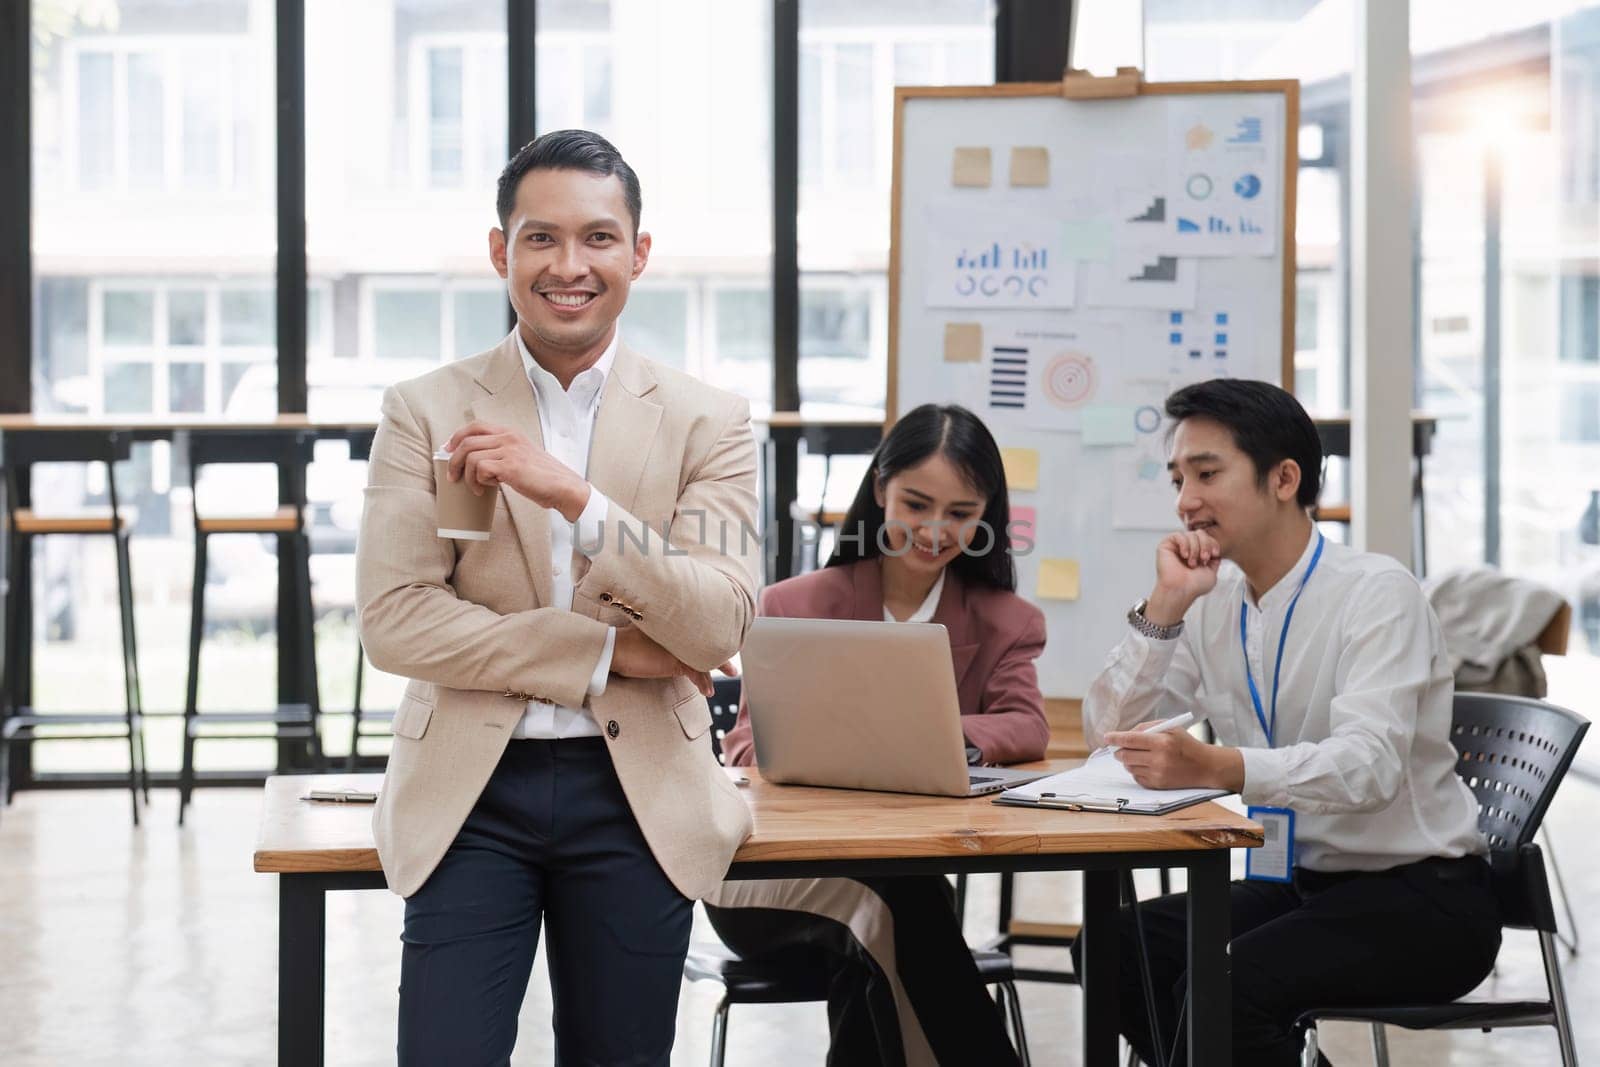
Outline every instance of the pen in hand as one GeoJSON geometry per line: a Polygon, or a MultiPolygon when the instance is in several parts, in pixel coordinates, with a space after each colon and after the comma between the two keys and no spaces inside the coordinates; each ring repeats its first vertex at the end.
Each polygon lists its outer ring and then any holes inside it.
{"type": "MultiPolygon", "coordinates": [[[[1178,729],[1184,729],[1193,724],[1196,720],[1193,712],[1186,712],[1177,716],[1163,720],[1152,725],[1142,732],[1147,733],[1158,733],[1178,729]]],[[[1090,757],[1114,754],[1120,746],[1110,745],[1096,750],[1090,757]]]]}

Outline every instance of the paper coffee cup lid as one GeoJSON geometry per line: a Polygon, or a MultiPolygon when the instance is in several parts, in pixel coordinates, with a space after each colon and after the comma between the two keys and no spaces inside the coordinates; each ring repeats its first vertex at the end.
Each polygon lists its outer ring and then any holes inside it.
{"type": "Polygon", "coordinates": [[[441,446],[434,453],[432,458],[435,460],[444,460],[448,461],[451,457],[452,453],[441,446]]]}

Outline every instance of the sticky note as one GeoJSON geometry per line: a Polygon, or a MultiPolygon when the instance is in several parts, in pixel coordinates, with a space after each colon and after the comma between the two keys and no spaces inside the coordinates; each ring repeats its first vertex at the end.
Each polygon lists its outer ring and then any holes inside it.
{"type": "Polygon", "coordinates": [[[1014,548],[1021,550],[1029,549],[1037,542],[1036,511],[1034,507],[1012,505],[1010,509],[1007,529],[1012,541],[1014,548]]]}
{"type": "Polygon", "coordinates": [[[1035,449],[1021,448],[1002,448],[1001,453],[1008,488],[1014,490],[1036,490],[1038,486],[1039,452],[1035,449]]]}
{"type": "Polygon", "coordinates": [[[1078,219],[1061,222],[1061,245],[1063,254],[1069,259],[1102,262],[1109,262],[1112,255],[1113,243],[1112,222],[1104,219],[1078,219]]]}
{"type": "Polygon", "coordinates": [[[988,188],[991,183],[991,155],[989,147],[959,147],[954,150],[952,179],[954,186],[988,188]]]}
{"type": "Polygon", "coordinates": [[[1080,414],[1084,447],[1100,447],[1133,444],[1136,436],[1135,413],[1133,407],[1118,405],[1090,405],[1082,408],[1080,414]]]}
{"type": "Polygon", "coordinates": [[[1041,187],[1049,185],[1049,160],[1048,149],[1041,147],[1012,147],[1010,158],[1010,185],[1014,187],[1041,187]]]}
{"type": "Polygon", "coordinates": [[[976,323],[946,323],[944,334],[944,361],[949,362],[981,362],[983,345],[982,330],[981,325],[976,323]]]}
{"type": "Polygon", "coordinates": [[[1077,601],[1080,595],[1080,573],[1079,562],[1074,559],[1043,559],[1040,565],[1036,595],[1042,599],[1077,601]]]}

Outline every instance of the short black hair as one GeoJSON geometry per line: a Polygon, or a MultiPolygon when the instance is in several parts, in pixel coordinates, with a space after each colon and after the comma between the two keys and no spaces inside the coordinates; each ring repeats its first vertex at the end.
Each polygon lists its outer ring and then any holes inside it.
{"type": "Polygon", "coordinates": [[[581,170],[602,177],[616,176],[623,184],[624,198],[633,223],[633,237],[638,237],[642,208],[642,195],[637,175],[613,144],[599,134],[587,130],[569,129],[546,133],[520,148],[507,163],[498,180],[497,211],[502,230],[508,228],[518,186],[523,177],[531,171],[543,169],[581,170]]]}
{"type": "Polygon", "coordinates": [[[962,406],[923,404],[899,419],[880,443],[840,529],[841,535],[826,566],[843,565],[881,556],[880,532],[886,523],[885,507],[877,502],[875,489],[903,470],[916,466],[936,453],[943,454],[987,501],[981,520],[990,533],[986,552],[962,550],[948,565],[968,583],[1015,592],[1016,576],[1008,529],[1010,513],[1008,492],[1001,452],[990,431],[978,416],[962,406]]]}
{"type": "Polygon", "coordinates": [[[1188,418],[1209,418],[1228,428],[1236,446],[1250,457],[1256,470],[1258,486],[1265,486],[1269,470],[1287,458],[1298,465],[1301,477],[1296,501],[1303,508],[1315,507],[1322,483],[1323,454],[1320,436],[1311,418],[1295,397],[1280,387],[1261,381],[1237,379],[1214,379],[1185,387],[1168,396],[1164,409],[1174,425],[1188,418]]]}

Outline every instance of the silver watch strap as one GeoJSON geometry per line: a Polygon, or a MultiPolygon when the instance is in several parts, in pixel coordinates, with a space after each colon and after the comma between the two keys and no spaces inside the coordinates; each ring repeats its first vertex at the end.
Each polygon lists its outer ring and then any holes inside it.
{"type": "Polygon", "coordinates": [[[1180,635],[1184,627],[1184,621],[1180,619],[1177,623],[1170,625],[1159,625],[1149,620],[1143,613],[1147,603],[1142,601],[1129,610],[1127,617],[1129,624],[1142,635],[1153,640],[1171,640],[1180,635]]]}

